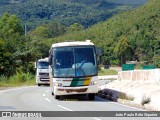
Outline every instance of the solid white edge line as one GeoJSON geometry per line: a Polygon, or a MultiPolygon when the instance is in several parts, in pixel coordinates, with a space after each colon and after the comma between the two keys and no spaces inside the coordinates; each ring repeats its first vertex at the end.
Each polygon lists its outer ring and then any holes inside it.
{"type": "Polygon", "coordinates": [[[140,111],[146,111],[146,110],[134,107],[129,106],[121,103],[116,102],[112,102],[112,103],[120,105],[126,107],[134,109],[140,111]]]}
{"type": "Polygon", "coordinates": [[[69,111],[74,111],[72,110],[67,108],[60,105],[57,105],[57,106],[69,111]]]}
{"type": "Polygon", "coordinates": [[[44,99],[47,100],[49,102],[51,101],[47,98],[44,99]]]}
{"type": "Polygon", "coordinates": [[[102,119],[96,118],[92,118],[96,120],[100,120],[102,119]]]}
{"type": "Polygon", "coordinates": [[[25,87],[20,87],[12,89],[13,88],[5,90],[0,90],[0,93],[12,91],[22,89],[27,88],[34,87],[36,86],[29,86],[25,87]]]}

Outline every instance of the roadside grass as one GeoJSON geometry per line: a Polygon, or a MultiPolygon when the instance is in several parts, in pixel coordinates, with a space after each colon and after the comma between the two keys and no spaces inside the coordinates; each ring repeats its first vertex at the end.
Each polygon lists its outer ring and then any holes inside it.
{"type": "Polygon", "coordinates": [[[0,76],[0,87],[11,87],[22,86],[26,86],[35,85],[36,84],[35,81],[35,76],[31,74],[28,73],[28,74],[20,72],[21,73],[16,73],[16,74],[8,78],[9,77],[4,76],[0,76]]]}
{"type": "Polygon", "coordinates": [[[151,102],[151,98],[145,95],[146,96],[143,96],[141,103],[143,107],[145,104],[149,104],[151,102]]]}
{"type": "Polygon", "coordinates": [[[132,96],[130,96],[125,93],[120,92],[119,97],[121,99],[133,101],[134,99],[134,97],[132,96]]]}
{"type": "Polygon", "coordinates": [[[117,75],[119,73],[115,70],[109,69],[102,69],[98,71],[98,75],[100,76],[107,75],[117,75]]]}

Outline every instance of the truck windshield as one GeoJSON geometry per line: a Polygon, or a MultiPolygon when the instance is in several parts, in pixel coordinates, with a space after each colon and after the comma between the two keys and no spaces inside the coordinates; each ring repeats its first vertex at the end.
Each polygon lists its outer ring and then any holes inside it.
{"type": "Polygon", "coordinates": [[[49,69],[49,63],[47,62],[38,62],[37,64],[37,68],[40,69],[49,69]]]}
{"type": "Polygon", "coordinates": [[[75,47],[66,47],[54,48],[53,51],[53,76],[56,77],[74,77],[81,76],[79,77],[90,76],[97,75],[97,68],[96,61],[95,50],[93,46],[80,46],[82,47],[77,46],[75,47]]]}

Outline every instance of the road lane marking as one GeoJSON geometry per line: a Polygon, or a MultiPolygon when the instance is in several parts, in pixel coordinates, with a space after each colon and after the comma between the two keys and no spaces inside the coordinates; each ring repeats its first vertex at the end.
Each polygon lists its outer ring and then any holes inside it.
{"type": "Polygon", "coordinates": [[[146,110],[134,107],[133,107],[123,104],[116,102],[110,102],[112,103],[120,105],[124,107],[126,107],[140,111],[146,111],[146,110]]]}
{"type": "Polygon", "coordinates": [[[74,111],[72,110],[67,108],[60,105],[57,105],[57,106],[69,111],[74,111]]]}
{"type": "Polygon", "coordinates": [[[47,98],[44,99],[47,100],[49,102],[51,101],[47,98]]]}
{"type": "Polygon", "coordinates": [[[102,119],[96,118],[92,118],[96,120],[100,120],[102,119]]]}
{"type": "Polygon", "coordinates": [[[48,92],[49,92],[49,90],[45,91],[48,92]]]}
{"type": "Polygon", "coordinates": [[[12,91],[21,89],[34,87],[36,86],[30,86],[28,87],[23,87],[17,88],[11,89],[13,88],[5,90],[0,90],[0,93],[12,91]]]}
{"type": "Polygon", "coordinates": [[[45,97],[45,94],[42,95],[45,97]]]}

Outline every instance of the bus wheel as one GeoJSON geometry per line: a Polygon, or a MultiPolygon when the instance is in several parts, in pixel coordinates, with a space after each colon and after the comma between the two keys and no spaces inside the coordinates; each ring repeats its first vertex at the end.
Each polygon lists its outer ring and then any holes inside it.
{"type": "Polygon", "coordinates": [[[89,101],[90,100],[94,100],[95,98],[95,94],[93,92],[92,94],[88,94],[89,101]]]}
{"type": "Polygon", "coordinates": [[[41,84],[38,84],[38,86],[41,86],[41,84]]]}
{"type": "Polygon", "coordinates": [[[56,95],[54,95],[55,100],[56,99],[60,99],[60,96],[56,95]]]}

